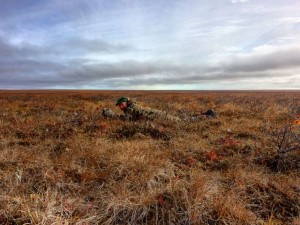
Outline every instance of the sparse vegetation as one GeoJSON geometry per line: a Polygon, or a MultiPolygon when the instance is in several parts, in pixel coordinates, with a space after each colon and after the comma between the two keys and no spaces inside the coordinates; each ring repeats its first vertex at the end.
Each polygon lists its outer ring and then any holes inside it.
{"type": "Polygon", "coordinates": [[[1,91],[0,99],[0,224],[210,224],[300,224],[300,153],[299,149],[300,125],[300,92],[149,92],[135,91],[131,92],[95,91],[21,91],[17,92],[1,91]],[[142,105],[166,110],[171,114],[181,117],[197,115],[211,107],[218,113],[218,117],[214,118],[174,123],[170,121],[126,121],[102,117],[101,110],[105,107],[118,111],[113,102],[122,95],[132,96],[142,105]]]}

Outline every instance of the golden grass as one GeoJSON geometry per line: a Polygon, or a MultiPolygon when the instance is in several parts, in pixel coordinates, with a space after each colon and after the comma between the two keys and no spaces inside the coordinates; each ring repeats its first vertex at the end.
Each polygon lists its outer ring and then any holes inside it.
{"type": "Polygon", "coordinates": [[[0,91],[0,224],[253,224],[299,224],[300,200],[300,150],[295,150],[279,154],[279,144],[275,141],[284,139],[280,148],[295,147],[300,134],[299,121],[300,92],[194,92],[102,91],[27,91],[11,92],[0,91]],[[104,118],[101,114],[101,108],[108,107],[119,113],[113,104],[117,98],[124,95],[133,97],[142,105],[168,111],[171,114],[184,118],[188,116],[200,114],[212,106],[218,112],[218,118],[201,118],[195,121],[184,121],[176,123],[161,120],[147,121],[125,121],[109,118],[104,118]]]}

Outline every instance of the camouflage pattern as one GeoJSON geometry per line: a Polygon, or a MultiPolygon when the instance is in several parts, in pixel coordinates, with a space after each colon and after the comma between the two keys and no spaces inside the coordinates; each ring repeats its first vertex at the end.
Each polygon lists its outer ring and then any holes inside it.
{"type": "Polygon", "coordinates": [[[204,113],[200,114],[201,115],[186,116],[182,119],[178,117],[170,115],[165,111],[163,111],[147,107],[143,107],[139,105],[137,105],[135,101],[126,97],[121,97],[123,98],[118,99],[116,103],[116,105],[117,105],[125,99],[127,100],[128,107],[124,110],[124,115],[119,115],[115,114],[111,109],[105,108],[103,109],[102,114],[104,117],[111,118],[118,118],[124,120],[130,120],[149,119],[147,120],[160,119],[167,120],[175,122],[183,121],[188,122],[194,122],[198,121],[202,118],[213,118],[217,117],[217,115],[214,110],[210,109],[204,113]]]}
{"type": "Polygon", "coordinates": [[[127,119],[137,120],[140,119],[148,119],[152,120],[157,118],[158,119],[165,119],[176,122],[181,121],[181,119],[177,117],[173,116],[169,114],[165,111],[161,111],[156,109],[145,107],[140,106],[134,103],[130,103],[132,104],[129,104],[127,109],[124,112],[127,119]]]}
{"type": "Polygon", "coordinates": [[[105,118],[106,117],[112,118],[116,116],[116,115],[111,109],[105,108],[102,110],[102,114],[105,118]]]}

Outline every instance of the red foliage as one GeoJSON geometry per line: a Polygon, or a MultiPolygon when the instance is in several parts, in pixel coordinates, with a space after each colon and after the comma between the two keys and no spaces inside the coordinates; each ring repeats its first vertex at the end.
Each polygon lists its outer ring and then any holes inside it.
{"type": "Polygon", "coordinates": [[[157,199],[158,201],[158,205],[163,206],[164,203],[163,196],[160,194],[157,199]]]}
{"type": "Polygon", "coordinates": [[[182,160],[180,163],[174,165],[181,169],[186,170],[184,169],[188,169],[196,165],[197,161],[198,160],[194,158],[190,156],[188,157],[187,158],[182,160]]]}
{"type": "Polygon", "coordinates": [[[236,147],[241,144],[241,141],[236,140],[232,137],[228,136],[227,137],[219,139],[219,141],[221,144],[223,149],[226,148],[232,148],[236,147]]]}
{"type": "Polygon", "coordinates": [[[104,131],[105,130],[109,127],[108,126],[107,124],[99,124],[99,126],[100,130],[104,131]]]}
{"type": "Polygon", "coordinates": [[[185,161],[185,165],[188,165],[186,166],[191,167],[197,163],[197,160],[194,158],[190,156],[191,157],[187,157],[185,161]]]}
{"type": "Polygon", "coordinates": [[[293,124],[296,125],[300,125],[300,119],[296,119],[298,120],[295,120],[293,124]]]}
{"type": "Polygon", "coordinates": [[[208,152],[207,151],[206,156],[207,158],[212,161],[218,161],[222,159],[223,157],[220,155],[216,153],[217,152],[213,150],[208,152]]]}

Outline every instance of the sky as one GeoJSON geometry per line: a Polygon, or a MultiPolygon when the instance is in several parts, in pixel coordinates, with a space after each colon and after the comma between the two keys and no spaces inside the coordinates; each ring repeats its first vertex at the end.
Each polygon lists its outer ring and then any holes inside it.
{"type": "Polygon", "coordinates": [[[164,90],[227,90],[300,89],[300,0],[152,0],[17,0],[1,1],[0,14],[0,89],[55,89],[164,90]]]}

